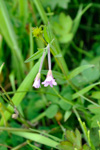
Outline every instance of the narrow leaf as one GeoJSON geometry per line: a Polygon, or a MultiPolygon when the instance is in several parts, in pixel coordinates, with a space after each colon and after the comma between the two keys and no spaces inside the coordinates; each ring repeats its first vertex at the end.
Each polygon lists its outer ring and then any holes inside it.
{"type": "Polygon", "coordinates": [[[10,132],[16,135],[20,136],[33,141],[46,145],[51,147],[56,148],[56,146],[60,143],[55,142],[55,141],[48,138],[42,135],[34,133],[22,132],[17,132],[19,131],[15,132],[12,132],[12,131],[10,132]]]}
{"type": "Polygon", "coordinates": [[[69,74],[67,78],[70,80],[71,79],[77,75],[82,72],[86,69],[93,67],[95,66],[93,65],[84,65],[82,66],[81,66],[75,69],[69,74]]]}
{"type": "Polygon", "coordinates": [[[19,4],[19,15],[21,19],[22,19],[24,24],[25,24],[28,16],[28,1],[26,0],[18,0],[19,4]]]}
{"type": "Polygon", "coordinates": [[[35,53],[24,62],[27,63],[34,60],[39,58],[43,53],[43,50],[40,50],[35,53]]]}
{"type": "Polygon", "coordinates": [[[74,94],[73,95],[73,99],[77,98],[81,95],[85,94],[86,93],[97,85],[99,85],[100,83],[100,82],[96,82],[98,83],[95,83],[91,85],[87,86],[89,87],[84,88],[78,92],[74,94]]]}
{"type": "Polygon", "coordinates": [[[70,111],[66,111],[64,117],[64,122],[66,122],[71,115],[73,113],[70,111]]]}
{"type": "Polygon", "coordinates": [[[24,67],[23,60],[20,50],[21,51],[18,45],[18,42],[17,41],[15,32],[10,19],[8,11],[5,4],[5,1],[1,0],[0,1],[0,29],[1,33],[9,46],[11,49],[11,51],[14,56],[16,60],[15,60],[17,64],[17,68],[19,69],[16,69],[16,72],[19,71],[19,77],[18,75],[19,80],[21,76],[22,78],[24,74],[24,69],[23,71],[24,67]]]}

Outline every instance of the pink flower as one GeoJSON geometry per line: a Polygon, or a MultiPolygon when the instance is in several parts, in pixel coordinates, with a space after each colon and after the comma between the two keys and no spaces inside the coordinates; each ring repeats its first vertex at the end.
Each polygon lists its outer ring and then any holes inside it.
{"type": "Polygon", "coordinates": [[[40,87],[40,73],[38,73],[34,81],[33,86],[33,87],[38,88],[40,87]]]}
{"type": "Polygon", "coordinates": [[[44,82],[42,82],[42,85],[43,83],[46,88],[49,84],[52,88],[54,86],[52,85],[57,85],[57,82],[56,84],[55,80],[52,75],[52,72],[53,71],[49,70],[46,78],[44,82]]]}

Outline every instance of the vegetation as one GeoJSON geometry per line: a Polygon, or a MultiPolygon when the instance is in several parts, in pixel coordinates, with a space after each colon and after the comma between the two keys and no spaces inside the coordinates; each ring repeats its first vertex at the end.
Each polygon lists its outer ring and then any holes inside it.
{"type": "Polygon", "coordinates": [[[80,2],[77,0],[13,0],[0,0],[0,150],[57,150],[55,149],[64,150],[100,150],[100,74],[100,21],[99,17],[100,11],[100,7],[99,0],[94,1],[90,0],[81,0],[80,2]]]}

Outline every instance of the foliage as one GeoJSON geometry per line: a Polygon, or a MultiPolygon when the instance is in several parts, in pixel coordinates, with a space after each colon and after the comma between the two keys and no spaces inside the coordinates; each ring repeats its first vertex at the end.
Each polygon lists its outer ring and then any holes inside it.
{"type": "Polygon", "coordinates": [[[0,0],[0,150],[5,150],[9,149],[16,150],[18,149],[23,150],[46,150],[54,149],[65,150],[100,150],[100,92],[99,90],[100,86],[100,31],[100,22],[99,18],[100,8],[99,0],[94,1],[90,0],[89,1],[83,0],[80,1],[76,0],[34,0],[0,0]],[[45,58],[41,74],[41,81],[44,81],[48,71],[47,47],[48,43],[50,47],[52,67],[52,73],[58,85],[51,88],[50,86],[46,87],[41,86],[39,89],[34,89],[32,85],[41,64],[43,52],[45,51],[45,58]]]}

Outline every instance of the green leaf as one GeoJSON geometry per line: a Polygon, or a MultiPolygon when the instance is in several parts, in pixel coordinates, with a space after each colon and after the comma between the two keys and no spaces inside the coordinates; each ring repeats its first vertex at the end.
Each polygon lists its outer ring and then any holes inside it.
{"type": "MultiPolygon", "coordinates": [[[[68,33],[71,31],[73,22],[70,16],[66,16],[64,13],[60,13],[59,18],[59,22],[63,29],[65,29],[65,32],[68,33]]],[[[61,33],[62,35],[62,32],[61,33]]]]}
{"type": "Polygon", "coordinates": [[[99,79],[100,74],[99,71],[99,62],[97,63],[91,62],[85,61],[87,60],[82,60],[81,64],[82,66],[85,65],[90,65],[90,63],[94,65],[94,67],[91,67],[87,69],[82,71],[81,74],[78,75],[73,78],[72,77],[72,81],[71,79],[72,83],[78,87],[84,85],[86,85],[99,79]],[[94,73],[95,71],[95,75],[94,73]]]}
{"type": "Polygon", "coordinates": [[[98,114],[100,114],[100,107],[97,107],[93,105],[89,105],[88,108],[89,109],[91,113],[98,114]]]}
{"type": "Polygon", "coordinates": [[[80,4],[79,9],[75,18],[73,22],[72,34],[73,33],[75,35],[79,26],[81,20],[82,14],[82,4],[81,6],[80,4]]]}
{"type": "Polygon", "coordinates": [[[82,138],[80,133],[78,129],[77,130],[76,128],[75,133],[73,131],[67,130],[66,132],[66,136],[67,140],[73,144],[75,148],[80,149],[82,148],[82,138]]]}
{"type": "Polygon", "coordinates": [[[13,91],[15,91],[16,90],[15,85],[15,77],[13,72],[11,73],[10,73],[9,77],[13,91]]]}
{"type": "Polygon", "coordinates": [[[85,143],[83,146],[83,150],[90,150],[90,149],[85,143]]]}
{"type": "Polygon", "coordinates": [[[66,133],[66,137],[68,141],[72,143],[76,143],[76,137],[74,131],[67,130],[66,133]]]}
{"type": "Polygon", "coordinates": [[[70,0],[61,0],[63,1],[55,0],[56,1],[52,0],[47,0],[49,1],[45,0],[41,0],[41,1],[45,8],[46,6],[46,9],[48,5],[52,8],[50,9],[55,9],[56,6],[58,6],[65,9],[68,7],[68,2],[69,4],[70,0]]]}
{"type": "Polygon", "coordinates": [[[69,74],[67,78],[70,80],[71,79],[80,73],[89,68],[94,67],[94,65],[84,65],[82,66],[81,66],[75,69],[69,74]]]}
{"type": "Polygon", "coordinates": [[[64,110],[66,111],[67,109],[67,111],[71,109],[72,106],[71,105],[66,103],[65,101],[61,100],[59,102],[60,107],[64,110]]]}
{"type": "Polygon", "coordinates": [[[62,57],[62,54],[60,53],[56,55],[54,57],[58,58],[56,57],[62,57]]]}
{"type": "Polygon", "coordinates": [[[75,99],[79,97],[81,95],[85,94],[86,93],[97,85],[99,85],[100,83],[100,82],[99,82],[92,84],[85,88],[84,88],[78,92],[77,91],[74,95],[73,93],[73,99],[75,99]]]}
{"type": "Polygon", "coordinates": [[[67,141],[64,141],[60,143],[57,147],[61,150],[73,150],[73,144],[67,141]]]}
{"type": "Polygon", "coordinates": [[[91,128],[90,133],[91,140],[93,144],[95,147],[99,147],[100,145],[99,134],[98,127],[96,128],[91,128]],[[95,137],[95,138],[94,139],[94,137],[95,137]]]}
{"type": "Polygon", "coordinates": [[[70,42],[73,38],[73,34],[71,33],[66,34],[68,35],[65,34],[60,37],[59,36],[59,41],[62,43],[66,43],[70,42]]]}
{"type": "Polygon", "coordinates": [[[24,62],[27,63],[34,60],[39,58],[41,55],[42,57],[43,51],[44,50],[40,50],[35,53],[24,62]]]}
{"type": "Polygon", "coordinates": [[[58,24],[57,22],[54,22],[53,28],[55,32],[58,36],[59,41],[62,43],[66,43],[71,41],[73,37],[73,35],[71,31],[72,27],[72,24],[73,22],[70,16],[66,16],[64,13],[60,13],[59,20],[58,24]]]}
{"type": "MultiPolygon", "coordinates": [[[[48,92],[46,94],[46,98],[53,103],[58,103],[59,99],[57,95],[56,97],[54,90],[50,87],[49,86],[46,92],[48,92]]],[[[55,87],[57,91],[59,90],[58,86],[55,87]]]]}
{"type": "Polygon", "coordinates": [[[100,114],[97,114],[91,118],[91,127],[93,128],[98,127],[97,121],[98,122],[100,122],[100,114]]]}
{"type": "Polygon", "coordinates": [[[81,134],[78,129],[75,130],[76,140],[76,144],[78,148],[81,148],[82,144],[82,138],[81,134]]]}
{"type": "Polygon", "coordinates": [[[73,113],[70,111],[66,111],[64,115],[64,122],[66,122],[71,115],[73,113]]]}
{"type": "MultiPolygon", "coordinates": [[[[34,40],[32,34],[32,25],[31,23],[29,27],[31,28],[29,28],[30,32],[29,36],[30,42],[29,57],[30,55],[31,57],[34,53],[34,40]]],[[[30,71],[32,69],[34,62],[32,60],[30,63],[30,71]]]]}
{"type": "Polygon", "coordinates": [[[50,106],[49,107],[45,112],[47,117],[49,118],[53,118],[56,114],[58,110],[59,107],[57,105],[53,104],[50,106]]]}
{"type": "Polygon", "coordinates": [[[73,25],[72,32],[75,36],[75,32],[76,33],[80,23],[82,15],[92,6],[92,3],[89,3],[82,11],[82,7],[84,6],[80,5],[79,8],[79,9],[75,18],[73,22],[73,25]]]}
{"type": "Polygon", "coordinates": [[[48,35],[47,25],[46,27],[45,25],[43,29],[44,37],[47,43],[50,43],[50,39],[48,35]]]}
{"type": "Polygon", "coordinates": [[[93,91],[91,97],[96,99],[100,99],[100,92],[99,91],[95,91],[94,93],[93,91]]]}
{"type": "Polygon", "coordinates": [[[28,1],[26,0],[18,0],[19,4],[19,15],[22,20],[25,25],[27,20],[28,14],[28,1]]]}
{"type": "Polygon", "coordinates": [[[59,144],[57,142],[42,135],[36,133],[22,132],[21,131],[19,132],[20,131],[15,132],[13,131],[9,131],[14,134],[25,138],[36,142],[39,143],[46,145],[51,147],[56,148],[56,146],[59,144]]]}
{"type": "MultiPolygon", "coordinates": [[[[72,99],[72,90],[70,86],[66,86],[68,87],[63,87],[62,92],[61,90],[61,95],[63,95],[63,97],[68,99],[70,102],[72,99]]],[[[61,99],[59,102],[60,107],[64,110],[66,111],[67,109],[67,111],[71,109],[72,105],[68,104],[64,101],[61,99]]]]}
{"type": "MultiPolygon", "coordinates": [[[[96,65],[93,66],[95,67],[89,68],[88,69],[83,71],[82,74],[82,75],[86,82],[89,82],[87,83],[94,81],[98,79],[100,75],[99,74],[99,67],[96,63],[96,65]],[[94,73],[95,71],[95,75],[94,73]]],[[[84,59],[81,63],[81,65],[88,65],[89,63],[85,60],[84,59]]]]}

